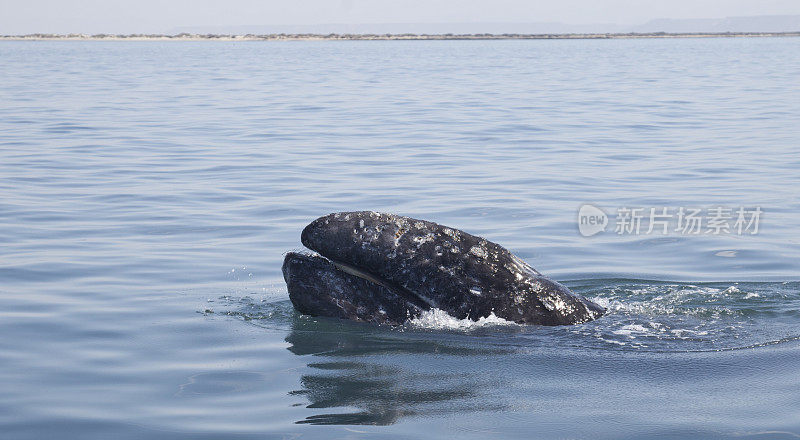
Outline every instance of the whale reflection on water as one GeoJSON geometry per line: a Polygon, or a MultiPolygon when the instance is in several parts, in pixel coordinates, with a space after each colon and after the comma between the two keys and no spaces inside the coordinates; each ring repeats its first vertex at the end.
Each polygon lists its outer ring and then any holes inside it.
{"type": "Polygon", "coordinates": [[[409,338],[409,332],[401,332],[387,328],[325,318],[319,319],[298,316],[293,322],[292,329],[285,339],[291,345],[287,350],[299,356],[311,356],[307,365],[309,372],[302,375],[300,380],[301,388],[289,394],[305,396],[309,401],[307,408],[327,410],[296,422],[300,424],[341,425],[391,425],[403,417],[424,414],[442,414],[501,409],[505,406],[491,397],[496,384],[484,369],[476,368],[471,371],[455,368],[448,369],[437,366],[459,358],[486,359],[507,354],[511,350],[500,347],[481,347],[478,341],[458,340],[460,335],[437,335],[418,332],[409,338]],[[402,358],[413,358],[416,362],[403,362],[402,358]]]}

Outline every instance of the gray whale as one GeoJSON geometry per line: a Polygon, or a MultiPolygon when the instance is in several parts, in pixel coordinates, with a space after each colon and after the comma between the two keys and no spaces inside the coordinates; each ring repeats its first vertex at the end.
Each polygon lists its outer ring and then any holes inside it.
{"type": "Polygon", "coordinates": [[[586,322],[601,316],[605,311],[602,307],[570,291],[564,286],[544,276],[500,245],[457,229],[422,220],[392,214],[363,211],[335,213],[316,219],[302,231],[301,240],[303,245],[319,254],[291,252],[286,255],[282,269],[292,303],[299,312],[314,316],[332,317],[383,324],[398,325],[432,308],[438,308],[459,319],[468,318],[474,320],[494,314],[498,317],[521,324],[564,325],[586,322]]]}

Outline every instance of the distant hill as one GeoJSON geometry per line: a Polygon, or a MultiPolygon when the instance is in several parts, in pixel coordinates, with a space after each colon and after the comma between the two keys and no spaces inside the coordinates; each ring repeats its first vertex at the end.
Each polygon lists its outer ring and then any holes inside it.
{"type": "Polygon", "coordinates": [[[800,15],[780,16],[762,16],[730,17],[719,19],[662,19],[652,20],[640,26],[629,28],[633,32],[664,32],[675,33],[698,32],[791,32],[800,30],[800,15]]]}
{"type": "Polygon", "coordinates": [[[512,23],[490,22],[458,23],[401,23],[347,24],[339,23],[308,25],[252,25],[230,26],[186,26],[173,28],[169,33],[226,34],[301,34],[305,33],[322,34],[402,34],[406,33],[417,34],[559,34],[582,33],[653,33],[657,32],[680,33],[705,32],[711,33],[726,32],[791,32],[800,31],[800,15],[730,17],[717,19],[656,19],[641,25],[631,26],[603,23],[578,25],[553,22],[512,23]]]}

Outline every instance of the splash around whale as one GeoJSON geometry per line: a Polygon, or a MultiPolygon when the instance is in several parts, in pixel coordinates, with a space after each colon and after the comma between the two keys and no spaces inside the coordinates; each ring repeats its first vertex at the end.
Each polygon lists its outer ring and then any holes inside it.
{"type": "Polygon", "coordinates": [[[317,253],[291,252],[286,255],[282,269],[292,303],[299,312],[307,315],[338,318],[382,324],[398,325],[417,317],[427,310],[440,309],[455,318],[477,320],[491,315],[520,324],[551,325],[577,324],[595,319],[606,311],[602,307],[570,291],[564,286],[544,276],[500,245],[457,229],[422,220],[392,214],[363,211],[335,213],[318,218],[302,230],[301,239],[304,246],[317,253]]]}

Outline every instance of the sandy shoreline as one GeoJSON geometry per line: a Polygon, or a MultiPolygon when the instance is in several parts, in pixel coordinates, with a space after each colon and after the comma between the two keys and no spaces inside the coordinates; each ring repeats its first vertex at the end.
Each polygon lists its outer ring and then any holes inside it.
{"type": "Polygon", "coordinates": [[[118,35],[98,34],[94,35],[82,34],[51,34],[1,35],[0,40],[13,41],[362,41],[385,40],[490,40],[529,39],[621,39],[644,38],[722,38],[745,37],[800,37],[800,31],[794,32],[713,33],[623,33],[561,34],[325,34],[290,34],[246,35],[188,34],[166,35],[142,34],[118,35]]]}

